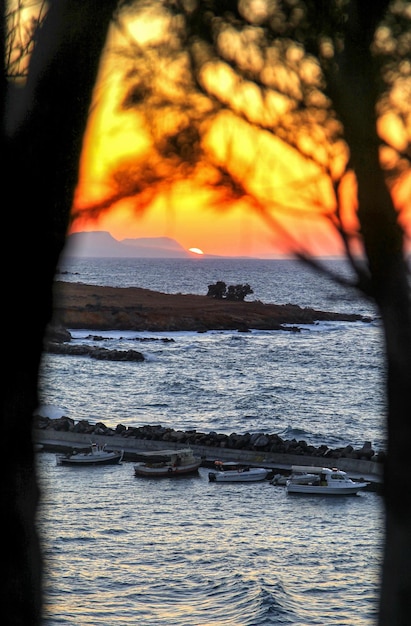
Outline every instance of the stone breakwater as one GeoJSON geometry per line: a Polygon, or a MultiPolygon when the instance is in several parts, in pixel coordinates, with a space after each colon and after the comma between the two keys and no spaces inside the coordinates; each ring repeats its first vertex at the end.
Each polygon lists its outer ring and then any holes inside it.
{"type": "MultiPolygon", "coordinates": [[[[63,416],[55,419],[41,416],[35,416],[33,425],[38,434],[37,439],[41,441],[41,432],[48,431],[54,432],[58,441],[58,433],[70,433],[82,436],[87,435],[90,441],[96,436],[130,441],[135,440],[139,442],[159,442],[164,448],[175,447],[188,447],[226,451],[235,451],[240,458],[242,452],[253,452],[259,455],[281,455],[321,460],[321,463],[334,465],[343,459],[372,462],[372,464],[382,464],[385,457],[384,452],[375,452],[370,442],[365,442],[361,448],[355,449],[350,445],[341,448],[331,449],[324,445],[317,447],[308,444],[303,440],[284,440],[277,434],[246,433],[242,434],[233,433],[228,435],[215,432],[203,433],[196,430],[183,431],[157,425],[146,425],[138,427],[129,427],[119,424],[114,428],[107,427],[103,422],[92,424],[85,420],[75,421],[69,417],[63,416]]],[[[294,463],[299,463],[297,458],[294,463]]]]}

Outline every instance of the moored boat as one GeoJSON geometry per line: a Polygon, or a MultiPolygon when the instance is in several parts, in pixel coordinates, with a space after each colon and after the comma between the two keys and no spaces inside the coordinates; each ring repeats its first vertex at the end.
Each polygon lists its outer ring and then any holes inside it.
{"type": "Polygon", "coordinates": [[[246,465],[236,462],[230,462],[214,461],[215,469],[209,472],[208,476],[210,482],[252,482],[264,480],[270,471],[264,468],[246,466],[246,465]]]}
{"type": "Polygon", "coordinates": [[[194,474],[197,473],[201,463],[201,458],[194,456],[190,447],[177,450],[163,450],[147,452],[140,455],[144,460],[134,465],[134,472],[136,476],[149,477],[175,477],[194,474]]]}
{"type": "Polygon", "coordinates": [[[123,451],[107,450],[105,445],[101,446],[93,442],[88,450],[82,451],[74,450],[68,453],[56,455],[56,460],[58,465],[73,466],[110,465],[120,463],[123,457],[123,451]]]}
{"type": "Polygon", "coordinates": [[[361,490],[367,487],[369,483],[362,481],[354,481],[343,471],[336,468],[319,467],[311,466],[292,466],[292,473],[290,477],[286,482],[286,490],[288,494],[303,494],[326,495],[355,495],[361,490]]]}

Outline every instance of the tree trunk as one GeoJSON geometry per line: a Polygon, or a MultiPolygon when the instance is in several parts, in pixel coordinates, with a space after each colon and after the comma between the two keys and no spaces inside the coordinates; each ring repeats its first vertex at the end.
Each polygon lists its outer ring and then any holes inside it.
{"type": "MultiPolygon", "coordinates": [[[[385,515],[386,533],[382,582],[380,598],[380,626],[404,626],[410,623],[411,606],[411,491],[407,483],[407,477],[409,470],[409,447],[411,439],[411,355],[410,320],[405,320],[401,308],[395,309],[390,302],[381,306],[387,351],[388,403],[388,453],[385,470],[385,515]]],[[[397,282],[397,273],[393,278],[393,283],[397,282]]]]}
{"type": "MultiPolygon", "coordinates": [[[[407,267],[405,259],[403,232],[397,220],[397,214],[385,182],[379,159],[379,141],[376,130],[376,112],[378,71],[370,52],[370,45],[377,17],[368,3],[352,2],[353,7],[357,9],[347,33],[344,50],[338,59],[338,73],[329,75],[329,89],[336,109],[344,124],[345,136],[350,149],[350,163],[355,172],[358,186],[358,212],[368,269],[368,292],[374,299],[381,314],[386,354],[387,424],[388,446],[384,477],[384,493],[386,528],[379,620],[379,626],[402,626],[411,622],[411,489],[407,488],[411,434],[411,313],[407,267]]],[[[382,12],[388,3],[379,1],[377,9],[382,12]]]]}
{"type": "Polygon", "coordinates": [[[2,567],[6,577],[2,589],[2,617],[6,616],[7,624],[35,626],[41,622],[42,604],[42,567],[40,543],[35,524],[40,493],[37,481],[32,436],[32,415],[38,404],[37,387],[44,332],[52,311],[52,284],[59,255],[64,245],[70,211],[75,188],[83,136],[101,52],[116,1],[97,2],[93,0],[60,0],[52,2],[46,22],[39,33],[37,46],[32,58],[27,86],[19,90],[11,86],[8,101],[3,91],[4,118],[2,140],[6,156],[4,163],[3,211],[7,214],[7,229],[3,230],[3,306],[7,316],[5,322],[7,330],[4,355],[2,409],[3,490],[3,546],[2,567]],[[7,236],[12,237],[14,248],[7,246],[7,236]]]}

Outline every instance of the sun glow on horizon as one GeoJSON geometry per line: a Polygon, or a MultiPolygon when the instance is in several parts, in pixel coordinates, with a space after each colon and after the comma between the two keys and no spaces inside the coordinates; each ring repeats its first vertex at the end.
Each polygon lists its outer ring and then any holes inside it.
{"type": "Polygon", "coordinates": [[[191,252],[197,255],[203,255],[204,253],[201,249],[196,247],[191,247],[193,248],[189,248],[189,252],[191,252]]]}

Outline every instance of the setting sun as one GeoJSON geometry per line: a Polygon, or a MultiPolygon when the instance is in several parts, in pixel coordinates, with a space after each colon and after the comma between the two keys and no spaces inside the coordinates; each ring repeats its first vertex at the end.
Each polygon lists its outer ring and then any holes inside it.
{"type": "Polygon", "coordinates": [[[193,248],[189,248],[189,252],[191,252],[198,255],[202,255],[205,253],[202,250],[196,247],[191,247],[193,248]]]}

